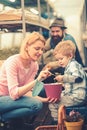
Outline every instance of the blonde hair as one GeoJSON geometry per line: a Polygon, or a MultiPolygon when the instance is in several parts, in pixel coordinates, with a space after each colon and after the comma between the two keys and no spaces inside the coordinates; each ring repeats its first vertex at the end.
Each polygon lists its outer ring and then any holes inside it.
{"type": "Polygon", "coordinates": [[[58,55],[56,54],[60,53],[64,55],[67,56],[67,57],[72,55],[72,57],[75,57],[76,46],[75,45],[72,41],[68,40],[60,42],[59,42],[57,46],[55,48],[53,52],[54,55],[58,55]]]}
{"type": "Polygon", "coordinates": [[[40,33],[33,31],[35,32],[31,32],[33,33],[27,35],[24,39],[21,46],[20,51],[20,55],[21,53],[22,58],[27,59],[28,59],[29,55],[28,57],[28,54],[26,50],[27,46],[33,44],[38,40],[42,41],[45,46],[45,42],[46,43],[44,38],[40,33]]]}

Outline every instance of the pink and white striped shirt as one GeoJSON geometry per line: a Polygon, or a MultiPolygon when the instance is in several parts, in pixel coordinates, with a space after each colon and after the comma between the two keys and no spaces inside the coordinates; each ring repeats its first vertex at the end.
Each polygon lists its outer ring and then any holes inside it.
{"type": "Polygon", "coordinates": [[[20,59],[20,54],[15,54],[17,55],[10,56],[3,64],[0,70],[0,96],[9,95],[11,95],[9,96],[13,99],[17,99],[19,98],[18,91],[18,87],[20,87],[32,81],[32,79],[33,81],[38,71],[38,64],[37,62],[33,62],[32,60],[32,62],[29,69],[26,69],[24,68],[22,63],[20,59]]]}

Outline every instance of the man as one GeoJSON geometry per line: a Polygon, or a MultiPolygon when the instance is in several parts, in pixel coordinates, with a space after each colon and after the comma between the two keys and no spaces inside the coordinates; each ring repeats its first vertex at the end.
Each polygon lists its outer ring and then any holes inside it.
{"type": "MultiPolygon", "coordinates": [[[[65,68],[61,68],[57,66],[59,65],[55,63],[57,63],[53,55],[53,50],[57,44],[61,41],[70,40],[76,45],[76,49],[75,58],[82,66],[84,66],[79,52],[75,39],[69,34],[67,34],[65,30],[68,28],[64,25],[64,20],[61,18],[56,18],[49,28],[50,28],[50,33],[51,37],[47,40],[45,47],[45,51],[43,55],[43,59],[45,67],[45,68],[49,68],[50,70],[54,69],[56,70],[51,71],[54,72],[62,73],[63,75],[64,69],[65,68]],[[56,67],[57,69],[55,69],[56,67]]],[[[48,82],[47,79],[46,82],[48,82]]]]}
{"type": "Polygon", "coordinates": [[[53,50],[55,47],[59,42],[65,40],[63,41],[67,40],[71,40],[76,46],[76,51],[75,58],[79,63],[83,65],[81,57],[79,53],[79,51],[75,40],[71,35],[66,33],[65,31],[67,28],[64,24],[64,20],[62,18],[58,18],[55,20],[54,21],[51,25],[50,28],[50,33],[51,37],[47,40],[45,47],[45,51],[43,55],[44,60],[45,64],[46,64],[52,61],[55,61],[53,54],[52,55],[53,50]]]}

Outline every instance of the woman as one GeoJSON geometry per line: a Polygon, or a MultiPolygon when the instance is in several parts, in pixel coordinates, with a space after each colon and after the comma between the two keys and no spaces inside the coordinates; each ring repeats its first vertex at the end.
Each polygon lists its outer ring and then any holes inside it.
{"type": "Polygon", "coordinates": [[[49,76],[49,72],[47,70],[43,71],[41,71],[36,80],[35,78],[39,68],[38,69],[38,65],[37,60],[39,59],[43,52],[45,44],[45,40],[42,35],[36,32],[34,32],[24,38],[20,51],[20,53],[9,57],[3,64],[0,71],[0,113],[2,117],[1,118],[2,121],[6,121],[12,119],[12,118],[28,116],[33,114],[33,115],[40,111],[42,107],[42,102],[48,102],[49,100],[49,98],[42,98],[38,96],[34,97],[32,97],[32,90],[36,83],[48,77],[49,76]]]}

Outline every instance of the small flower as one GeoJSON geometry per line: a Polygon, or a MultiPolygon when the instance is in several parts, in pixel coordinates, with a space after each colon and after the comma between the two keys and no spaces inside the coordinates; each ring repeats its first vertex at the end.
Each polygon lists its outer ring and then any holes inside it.
{"type": "Polygon", "coordinates": [[[66,121],[71,122],[76,122],[80,120],[81,119],[83,119],[83,117],[80,113],[73,110],[71,111],[70,111],[69,115],[66,116],[66,121]]]}

